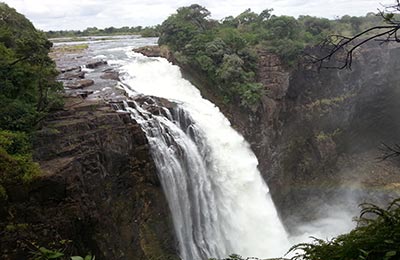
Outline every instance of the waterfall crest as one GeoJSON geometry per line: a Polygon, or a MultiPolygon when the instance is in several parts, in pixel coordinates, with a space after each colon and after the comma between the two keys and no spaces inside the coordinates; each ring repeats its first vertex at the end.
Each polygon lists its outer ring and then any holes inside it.
{"type": "Polygon", "coordinates": [[[125,108],[142,127],[146,133],[157,168],[160,179],[172,214],[176,236],[179,243],[181,258],[185,260],[206,259],[212,257],[225,257],[232,253],[248,256],[267,257],[281,257],[289,245],[286,233],[280,221],[266,185],[257,168],[257,160],[245,139],[231,127],[229,122],[214,104],[202,98],[198,90],[181,76],[179,68],[160,58],[149,58],[136,54],[131,54],[132,61],[121,68],[125,89],[129,94],[134,96],[140,93],[166,98],[175,101],[176,105],[170,108],[159,108],[159,114],[147,108],[152,107],[151,102],[137,103],[133,102],[125,103],[125,108]]]}

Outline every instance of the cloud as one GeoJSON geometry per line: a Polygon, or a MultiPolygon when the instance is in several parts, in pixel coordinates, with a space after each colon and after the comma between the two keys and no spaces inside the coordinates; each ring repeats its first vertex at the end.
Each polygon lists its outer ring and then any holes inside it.
{"type": "Polygon", "coordinates": [[[160,23],[164,20],[178,8],[182,6],[186,6],[196,2],[210,10],[213,18],[218,19],[231,15],[237,15],[249,8],[256,12],[260,12],[267,8],[273,8],[275,14],[296,16],[301,15],[308,15],[331,18],[347,14],[352,15],[364,15],[368,12],[376,12],[378,7],[382,7],[381,4],[393,4],[395,0],[384,0],[380,2],[373,0],[281,0],[201,0],[196,1],[190,0],[154,0],[152,1],[144,0],[36,0],[0,0],[5,2],[27,16],[39,29],[48,30],[75,29],[84,29],[90,26],[94,26],[101,28],[112,26],[116,27],[127,26],[135,26],[140,25],[144,26],[153,25],[160,23]]]}

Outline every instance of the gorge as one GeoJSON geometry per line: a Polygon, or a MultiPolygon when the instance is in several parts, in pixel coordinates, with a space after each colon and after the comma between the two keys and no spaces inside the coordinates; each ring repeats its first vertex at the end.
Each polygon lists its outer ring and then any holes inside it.
{"type": "MultiPolygon", "coordinates": [[[[231,98],[210,80],[212,72],[187,61],[180,50],[157,45],[158,38],[125,35],[121,36],[56,39],[51,55],[60,73],[57,78],[64,86],[64,107],[49,111],[33,135],[33,158],[40,165],[41,173],[28,181],[4,183],[4,194],[0,188],[0,252],[3,259],[31,259],[46,250],[62,253],[64,258],[92,253],[98,259],[170,259],[194,260],[227,257],[231,254],[264,258],[282,257],[293,244],[308,241],[310,235],[325,239],[347,232],[355,226],[351,219],[358,214],[357,204],[368,201],[383,205],[399,196],[399,164],[397,160],[378,161],[380,143],[392,145],[400,142],[398,73],[400,48],[396,45],[381,46],[372,43],[357,52],[352,71],[319,70],[304,61],[290,67],[278,54],[262,48],[255,48],[257,56],[254,75],[246,71],[246,77],[253,78],[258,83],[244,82],[249,87],[263,87],[258,102],[253,103],[254,94],[235,89],[242,96],[231,98]]],[[[217,71],[219,75],[233,73],[228,65],[239,61],[239,54],[251,59],[246,51],[241,50],[224,55],[226,71],[217,71]]],[[[7,135],[2,132],[0,145],[4,146],[7,135]]],[[[215,47],[222,42],[217,39],[207,46],[215,47]]],[[[190,43],[183,51],[194,52],[190,43]]],[[[7,163],[10,157],[0,154],[7,163]]]]}

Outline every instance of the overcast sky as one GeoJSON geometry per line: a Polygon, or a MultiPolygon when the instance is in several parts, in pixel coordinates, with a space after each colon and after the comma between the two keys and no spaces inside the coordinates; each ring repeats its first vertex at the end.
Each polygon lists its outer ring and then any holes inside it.
{"type": "Polygon", "coordinates": [[[236,15],[249,8],[256,12],[259,12],[267,8],[274,8],[274,14],[280,15],[282,14],[294,16],[303,15],[309,15],[321,17],[333,18],[347,14],[359,16],[364,15],[369,12],[376,12],[378,8],[382,9],[382,5],[387,4],[392,4],[396,0],[197,0],[199,1],[191,0],[0,0],[8,4],[16,9],[30,19],[38,29],[47,30],[82,29],[94,26],[100,28],[109,27],[136,26],[140,25],[145,26],[159,24],[171,14],[175,12],[178,7],[185,6],[196,3],[206,7],[212,14],[212,18],[219,19],[231,15],[236,15]]]}

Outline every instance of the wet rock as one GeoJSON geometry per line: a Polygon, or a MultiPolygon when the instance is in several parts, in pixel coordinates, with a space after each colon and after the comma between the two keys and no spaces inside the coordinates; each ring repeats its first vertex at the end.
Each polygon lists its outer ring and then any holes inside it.
{"type": "Polygon", "coordinates": [[[140,53],[148,57],[162,57],[167,59],[170,61],[174,60],[173,54],[171,52],[167,47],[163,46],[146,46],[142,47],[133,49],[134,52],[140,53]]]}
{"type": "Polygon", "coordinates": [[[106,71],[105,73],[100,76],[100,78],[108,80],[114,80],[118,81],[120,80],[119,75],[119,73],[115,71],[109,70],[111,71],[106,71]]]}
{"type": "Polygon", "coordinates": [[[71,89],[80,89],[91,86],[94,84],[94,81],[89,79],[83,79],[70,83],[66,83],[66,85],[65,86],[71,89]]]}
{"type": "Polygon", "coordinates": [[[79,97],[84,99],[88,97],[90,95],[94,93],[94,91],[90,90],[73,90],[71,91],[67,91],[64,96],[67,97],[79,97]]]}
{"type": "Polygon", "coordinates": [[[70,71],[79,70],[79,72],[81,68],[77,66],[75,67],[65,68],[60,70],[61,73],[70,72],[70,71]]]}
{"type": "Polygon", "coordinates": [[[78,72],[66,72],[60,75],[59,78],[59,79],[64,80],[80,79],[84,79],[85,77],[86,72],[80,71],[78,72]]]}
{"type": "Polygon", "coordinates": [[[107,61],[97,61],[95,62],[94,62],[86,64],[86,68],[93,69],[94,69],[101,66],[107,65],[107,61]]]}

